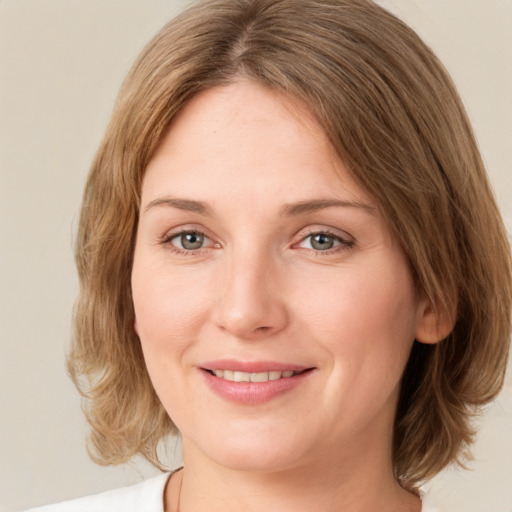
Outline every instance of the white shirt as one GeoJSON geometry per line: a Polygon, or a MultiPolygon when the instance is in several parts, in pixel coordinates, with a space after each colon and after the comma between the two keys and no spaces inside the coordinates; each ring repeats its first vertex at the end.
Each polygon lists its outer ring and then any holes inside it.
{"type": "MultiPolygon", "coordinates": [[[[156,477],[146,480],[141,483],[127,487],[108,491],[51,505],[31,509],[25,512],[164,512],[164,490],[171,473],[165,473],[156,477]]],[[[424,495],[422,495],[422,512],[440,512],[438,508],[424,495]]]]}

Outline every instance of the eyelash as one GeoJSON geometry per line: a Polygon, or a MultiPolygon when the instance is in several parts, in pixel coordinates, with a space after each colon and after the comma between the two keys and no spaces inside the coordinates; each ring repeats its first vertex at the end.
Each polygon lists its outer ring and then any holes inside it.
{"type": "MultiPolygon", "coordinates": [[[[332,239],[339,244],[331,248],[323,250],[315,250],[313,247],[306,250],[311,250],[315,256],[325,256],[348,250],[354,247],[355,242],[328,230],[322,229],[320,230],[312,230],[291,246],[297,248],[308,239],[310,239],[314,236],[322,235],[332,239]]],[[[172,242],[174,240],[187,235],[198,235],[204,237],[205,240],[211,240],[205,233],[199,230],[191,229],[185,229],[174,233],[168,234],[160,241],[160,244],[169,248],[174,253],[180,255],[200,255],[212,247],[220,247],[220,245],[213,243],[209,246],[196,249],[183,249],[174,245],[172,242]]]]}

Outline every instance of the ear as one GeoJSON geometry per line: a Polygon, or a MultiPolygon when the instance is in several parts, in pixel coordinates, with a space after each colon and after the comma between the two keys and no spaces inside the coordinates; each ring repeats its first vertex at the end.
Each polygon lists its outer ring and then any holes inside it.
{"type": "Polygon", "coordinates": [[[418,313],[419,317],[416,328],[416,334],[415,338],[419,342],[427,344],[435,344],[441,341],[451,333],[455,324],[457,315],[456,306],[445,308],[436,308],[429,299],[425,297],[420,301],[418,313]]]}

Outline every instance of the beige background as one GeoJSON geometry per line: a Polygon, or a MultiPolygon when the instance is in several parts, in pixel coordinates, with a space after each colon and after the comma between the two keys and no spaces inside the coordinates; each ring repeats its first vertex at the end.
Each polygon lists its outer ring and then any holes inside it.
{"type": "MultiPolygon", "coordinates": [[[[82,187],[88,167],[108,119],[119,84],[137,53],[154,32],[187,2],[181,0],[0,0],[0,487],[0,512],[21,510],[29,506],[55,501],[130,483],[153,472],[141,462],[118,468],[99,468],[87,458],[84,443],[85,428],[77,394],[64,373],[64,351],[69,339],[71,312],[77,286],[71,254],[82,187]]],[[[404,18],[431,44],[450,70],[468,107],[509,231],[512,219],[512,0],[384,0],[380,2],[404,18]]],[[[431,483],[433,496],[445,512],[512,512],[512,384],[510,378],[498,401],[488,407],[483,417],[471,472],[446,471],[431,483]]],[[[170,450],[179,456],[179,446],[173,445],[170,450]]]]}

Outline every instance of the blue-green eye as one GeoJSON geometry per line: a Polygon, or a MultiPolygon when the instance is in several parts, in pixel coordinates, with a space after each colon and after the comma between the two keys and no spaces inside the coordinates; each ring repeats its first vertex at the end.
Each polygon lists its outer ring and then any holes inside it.
{"type": "Polygon", "coordinates": [[[300,248],[311,249],[315,251],[322,252],[328,251],[339,247],[341,249],[345,247],[347,248],[353,246],[352,242],[346,240],[337,235],[327,232],[315,232],[303,238],[299,245],[300,248]]]}
{"type": "Polygon", "coordinates": [[[336,240],[335,237],[323,233],[319,233],[314,235],[310,235],[310,243],[312,247],[317,250],[327,250],[332,248],[336,245],[339,245],[339,240],[336,240]]]}
{"type": "Polygon", "coordinates": [[[186,232],[182,232],[175,235],[168,239],[168,241],[170,244],[178,249],[185,251],[193,251],[198,250],[203,248],[211,242],[205,235],[199,232],[195,231],[188,231],[186,232]]]}

